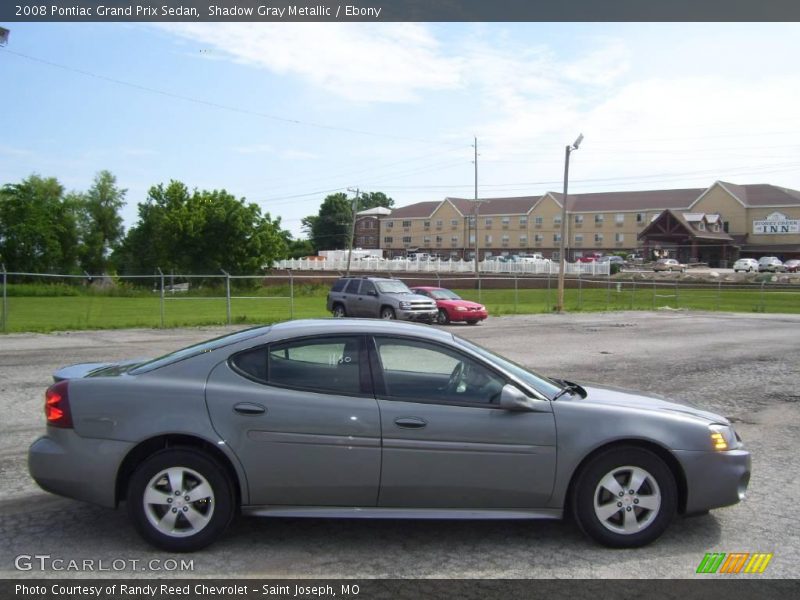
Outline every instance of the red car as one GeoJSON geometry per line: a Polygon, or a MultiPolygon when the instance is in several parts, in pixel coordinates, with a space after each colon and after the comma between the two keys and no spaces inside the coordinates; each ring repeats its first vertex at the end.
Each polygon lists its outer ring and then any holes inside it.
{"type": "Polygon", "coordinates": [[[435,300],[438,308],[437,323],[442,324],[447,324],[451,322],[465,322],[470,325],[474,325],[488,317],[488,312],[485,306],[477,303],[462,299],[452,291],[444,288],[434,287],[416,287],[411,290],[417,294],[429,297],[435,300]]]}

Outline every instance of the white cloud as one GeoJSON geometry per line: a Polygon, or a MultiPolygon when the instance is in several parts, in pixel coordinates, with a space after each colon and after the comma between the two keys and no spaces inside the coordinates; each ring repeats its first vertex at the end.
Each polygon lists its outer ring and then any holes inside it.
{"type": "Polygon", "coordinates": [[[159,27],[186,40],[196,41],[214,49],[214,56],[227,56],[240,63],[267,69],[279,74],[296,76],[326,91],[351,100],[364,101],[405,102],[418,100],[422,91],[453,89],[460,86],[461,60],[443,56],[440,45],[423,25],[411,23],[391,23],[372,25],[316,23],[290,23],[268,24],[162,23],[159,27]]]}

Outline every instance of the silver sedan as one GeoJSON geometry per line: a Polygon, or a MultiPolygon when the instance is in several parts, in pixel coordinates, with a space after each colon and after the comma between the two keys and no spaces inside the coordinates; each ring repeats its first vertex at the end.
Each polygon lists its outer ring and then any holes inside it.
{"type": "Polygon", "coordinates": [[[750,478],[750,455],[726,418],[683,404],[606,387],[592,386],[541,376],[481,347],[443,331],[407,323],[338,319],[297,321],[242,331],[151,360],[116,364],[95,363],[70,366],[57,372],[44,400],[48,430],[29,449],[29,472],[42,488],[57,494],[113,508],[124,501],[134,526],[149,543],[168,551],[196,551],[220,537],[237,513],[256,516],[405,518],[558,519],[571,514],[586,534],[605,546],[639,547],[658,538],[676,514],[699,513],[740,502],[750,478]]]}

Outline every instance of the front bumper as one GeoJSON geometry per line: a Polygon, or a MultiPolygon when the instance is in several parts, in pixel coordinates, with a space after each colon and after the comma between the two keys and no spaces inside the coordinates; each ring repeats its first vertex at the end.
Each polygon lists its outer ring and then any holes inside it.
{"type": "Polygon", "coordinates": [[[453,311],[448,313],[451,321],[480,321],[488,318],[488,311],[484,310],[482,311],[453,311]]]}
{"type": "Polygon", "coordinates": [[[116,478],[119,466],[126,455],[134,447],[133,443],[91,438],[84,438],[76,434],[74,430],[48,427],[47,435],[39,438],[30,446],[28,454],[28,467],[30,475],[43,490],[59,495],[108,507],[116,507],[116,478]]]}
{"type": "Polygon", "coordinates": [[[411,321],[433,322],[436,318],[438,314],[438,309],[426,310],[404,310],[398,309],[396,312],[397,319],[411,321]]]}
{"type": "Polygon", "coordinates": [[[686,514],[704,512],[708,510],[735,504],[744,499],[751,475],[751,456],[747,450],[741,448],[724,452],[702,451],[675,451],[675,455],[682,465],[686,476],[687,490],[686,514]]]}

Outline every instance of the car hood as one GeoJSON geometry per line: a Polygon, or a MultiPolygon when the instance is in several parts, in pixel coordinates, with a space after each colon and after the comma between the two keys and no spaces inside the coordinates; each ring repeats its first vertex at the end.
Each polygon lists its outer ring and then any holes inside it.
{"type": "Polygon", "coordinates": [[[386,292],[385,294],[390,296],[397,297],[401,301],[419,302],[434,303],[432,299],[422,295],[413,293],[395,292],[386,292]]]}
{"type": "Polygon", "coordinates": [[[686,414],[716,423],[730,424],[727,419],[717,414],[697,408],[690,403],[651,395],[646,396],[634,391],[611,387],[601,386],[582,386],[585,395],[584,399],[577,395],[571,397],[576,401],[580,402],[656,411],[686,414]]]}

